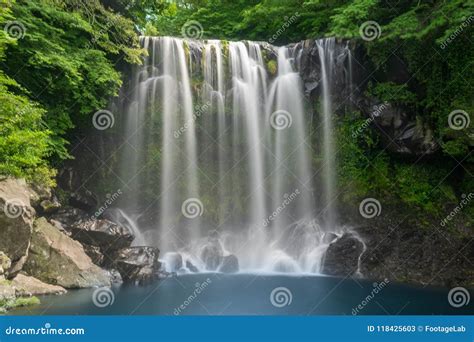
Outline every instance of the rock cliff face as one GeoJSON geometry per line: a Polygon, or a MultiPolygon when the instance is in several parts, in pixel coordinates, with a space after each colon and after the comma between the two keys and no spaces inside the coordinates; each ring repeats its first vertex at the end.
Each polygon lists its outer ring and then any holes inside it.
{"type": "Polygon", "coordinates": [[[106,271],[93,264],[91,259],[86,254],[82,246],[79,242],[72,239],[47,222],[46,218],[40,218],[35,221],[28,258],[24,266],[24,270],[30,275],[50,284],[59,285],[66,288],[80,288],[110,285],[110,280],[106,271]]]}
{"type": "MultiPolygon", "coordinates": [[[[405,108],[394,103],[385,102],[367,94],[368,82],[372,80],[375,68],[367,63],[368,59],[363,48],[354,41],[335,41],[334,57],[335,73],[332,77],[333,89],[333,102],[336,115],[347,115],[347,109],[359,110],[370,122],[370,128],[379,132],[385,148],[393,153],[416,156],[434,154],[439,147],[433,136],[433,132],[428,123],[422,121],[417,113],[408,112],[405,108]]],[[[316,103],[321,91],[321,66],[317,44],[315,40],[307,40],[291,45],[295,51],[296,60],[295,64],[302,78],[305,92],[311,103],[316,103]]],[[[388,63],[392,66],[383,76],[384,80],[390,81],[395,80],[405,82],[410,78],[410,73],[402,63],[388,63]]]]}
{"type": "MultiPolygon", "coordinates": [[[[11,178],[2,178],[0,182],[0,310],[16,306],[16,298],[47,294],[65,294],[66,289],[104,286],[108,286],[113,282],[121,281],[121,277],[114,269],[125,264],[134,264],[134,272],[121,275],[124,279],[141,283],[157,279],[159,274],[158,249],[152,249],[149,260],[144,264],[137,263],[137,258],[141,260],[136,254],[128,255],[125,251],[133,241],[133,235],[127,228],[104,219],[100,219],[78,208],[68,207],[60,209],[61,205],[48,189],[34,189],[24,181],[11,178]]],[[[37,299],[21,300],[22,305],[26,302],[36,303],[37,299]]],[[[141,247],[144,252],[149,247],[141,247]]],[[[78,197],[71,196],[78,202],[78,197]]]]}

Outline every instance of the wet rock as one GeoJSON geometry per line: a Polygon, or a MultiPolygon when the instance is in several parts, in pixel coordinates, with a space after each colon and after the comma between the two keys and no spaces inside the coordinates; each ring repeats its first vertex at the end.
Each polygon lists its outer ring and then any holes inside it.
{"type": "Polygon", "coordinates": [[[223,249],[221,245],[217,239],[211,239],[208,244],[204,246],[201,252],[201,259],[205,265],[206,269],[212,271],[217,270],[222,262],[223,258],[223,249]]]}
{"type": "Polygon", "coordinates": [[[109,276],[111,280],[112,283],[123,283],[123,280],[119,272],[115,269],[110,269],[109,271],[108,269],[109,276]]]}
{"type": "Polygon", "coordinates": [[[322,272],[325,274],[345,277],[354,275],[357,271],[359,257],[363,251],[363,243],[356,237],[349,233],[345,233],[339,238],[337,240],[330,244],[326,252],[323,263],[322,272]]]}
{"type": "Polygon", "coordinates": [[[368,108],[365,109],[366,115],[370,117],[374,120],[376,129],[383,131],[380,136],[387,149],[396,153],[410,155],[427,155],[435,153],[440,148],[434,137],[433,130],[421,120],[411,113],[400,107],[390,103],[382,103],[376,99],[370,99],[368,108]]]}
{"type": "Polygon", "coordinates": [[[71,193],[69,200],[69,204],[74,207],[81,209],[87,212],[89,212],[93,210],[97,207],[98,203],[98,201],[96,197],[90,191],[86,190],[82,190],[71,193]]]}
{"type": "Polygon", "coordinates": [[[20,273],[12,280],[11,285],[15,288],[15,292],[16,296],[23,296],[28,297],[38,295],[54,295],[63,294],[67,292],[63,287],[54,285],[47,284],[33,277],[25,275],[20,273]]]}
{"type": "Polygon", "coordinates": [[[239,271],[239,263],[237,257],[234,255],[227,255],[229,256],[224,256],[223,259],[222,263],[219,268],[219,272],[226,273],[235,273],[239,271]]]}
{"type": "Polygon", "coordinates": [[[50,220],[58,221],[64,229],[68,230],[70,226],[71,226],[77,222],[89,219],[90,217],[86,212],[80,209],[68,207],[69,208],[62,208],[57,212],[50,216],[50,220]]]}
{"type": "Polygon", "coordinates": [[[89,218],[91,219],[82,220],[71,225],[68,229],[71,233],[71,235],[74,239],[79,241],[84,244],[100,247],[103,252],[107,252],[109,254],[119,249],[129,247],[133,241],[134,237],[132,233],[126,228],[113,222],[106,220],[89,218]]]}
{"type": "Polygon", "coordinates": [[[11,264],[10,268],[4,270],[6,278],[12,279],[21,269],[27,258],[33,227],[33,219],[35,211],[30,202],[30,198],[37,195],[29,188],[24,180],[7,178],[0,181],[0,250],[11,260],[11,264]]]}
{"type": "MultiPolygon", "coordinates": [[[[15,299],[16,297],[15,292],[15,288],[13,287],[8,283],[4,281],[0,281],[0,311],[2,308],[2,304],[15,299]]],[[[2,312],[1,310],[0,313],[2,312]]]]}
{"type": "Polygon", "coordinates": [[[0,252],[0,281],[3,280],[6,272],[6,270],[10,269],[11,265],[11,261],[7,255],[1,251],[0,252]]]}
{"type": "Polygon", "coordinates": [[[152,247],[130,247],[119,250],[116,254],[114,260],[114,264],[121,276],[124,282],[131,282],[137,284],[146,284],[154,281],[158,279],[161,265],[158,260],[159,254],[159,249],[152,247]]]}
{"type": "Polygon", "coordinates": [[[83,247],[85,252],[91,259],[93,263],[100,266],[104,264],[105,258],[104,254],[101,251],[99,247],[85,244],[83,244],[83,247]]]}
{"type": "Polygon", "coordinates": [[[39,210],[41,214],[49,215],[54,213],[58,211],[61,207],[61,205],[57,199],[53,198],[54,199],[47,199],[40,202],[39,206],[39,210]]]}
{"type": "Polygon", "coordinates": [[[28,274],[44,282],[51,284],[59,285],[66,288],[82,288],[98,286],[110,286],[110,281],[107,272],[96,266],[85,252],[81,244],[64,234],[47,222],[43,217],[34,222],[34,231],[32,235],[30,250],[24,269],[28,274]]]}
{"type": "Polygon", "coordinates": [[[183,259],[180,253],[170,252],[170,253],[166,253],[163,259],[164,259],[167,271],[170,272],[176,272],[182,268],[183,266],[183,259]]]}
{"type": "Polygon", "coordinates": [[[186,268],[191,272],[195,273],[199,272],[199,270],[191,261],[187,260],[186,263],[186,268]]]}

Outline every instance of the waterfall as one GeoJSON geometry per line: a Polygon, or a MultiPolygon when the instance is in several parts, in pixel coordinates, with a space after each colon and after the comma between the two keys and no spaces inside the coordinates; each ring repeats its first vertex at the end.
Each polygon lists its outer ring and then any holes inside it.
{"type": "Polygon", "coordinates": [[[129,190],[119,204],[129,224],[130,217],[138,218],[133,230],[139,228],[141,241],[158,246],[164,255],[163,259],[176,266],[179,273],[194,270],[219,271],[230,254],[236,257],[241,271],[256,272],[297,272],[320,273],[326,248],[340,233],[336,227],[335,194],[335,152],[333,140],[331,87],[334,68],[334,40],[322,40],[317,42],[321,65],[322,81],[322,154],[324,165],[321,190],[315,188],[310,129],[311,116],[305,106],[302,79],[297,69],[298,51],[290,47],[277,48],[265,43],[251,42],[198,41],[167,37],[140,37],[141,46],[149,52],[143,64],[132,72],[129,95],[121,95],[122,148],[119,157],[119,176],[127,183],[129,190]],[[315,197],[322,195],[323,204],[318,206],[315,197]],[[323,210],[323,217],[316,217],[323,210]]]}

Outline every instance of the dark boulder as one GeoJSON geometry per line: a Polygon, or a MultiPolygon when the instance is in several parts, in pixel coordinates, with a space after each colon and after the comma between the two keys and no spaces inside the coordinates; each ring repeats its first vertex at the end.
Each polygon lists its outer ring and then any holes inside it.
{"type": "Polygon", "coordinates": [[[84,249],[84,251],[91,259],[93,263],[100,266],[104,264],[104,261],[105,257],[103,253],[102,255],[100,248],[95,246],[84,244],[82,244],[84,249]]]}
{"type": "Polygon", "coordinates": [[[69,200],[69,204],[74,207],[79,208],[85,211],[89,212],[93,210],[97,207],[98,203],[98,201],[96,197],[90,191],[86,190],[82,191],[78,191],[71,193],[69,200]]]}
{"type": "Polygon", "coordinates": [[[359,258],[365,248],[359,238],[350,233],[346,233],[329,245],[325,255],[322,270],[324,274],[346,277],[355,275],[358,269],[359,258]]]}
{"type": "Polygon", "coordinates": [[[199,272],[199,270],[191,261],[187,260],[186,263],[186,268],[191,272],[195,273],[199,272]]]}
{"type": "Polygon", "coordinates": [[[60,208],[57,212],[50,216],[50,221],[54,220],[60,223],[63,229],[68,230],[70,226],[71,226],[79,221],[85,220],[90,217],[86,212],[80,209],[76,208],[66,207],[68,208],[60,208]]]}
{"type": "Polygon", "coordinates": [[[152,247],[130,247],[119,250],[116,254],[114,260],[114,265],[120,274],[124,282],[129,282],[142,285],[152,282],[158,279],[161,265],[158,260],[159,254],[159,249],[152,247]]]}
{"type": "Polygon", "coordinates": [[[129,247],[133,241],[134,237],[132,233],[126,228],[113,222],[107,220],[90,218],[86,220],[82,220],[70,226],[68,230],[71,232],[71,235],[74,239],[79,241],[84,244],[100,247],[104,253],[110,253],[119,249],[129,247]]]}
{"type": "Polygon", "coordinates": [[[234,255],[227,255],[229,256],[224,256],[223,259],[222,263],[219,268],[219,272],[226,273],[235,273],[239,271],[239,262],[236,256],[234,255]]]}
{"type": "Polygon", "coordinates": [[[224,252],[222,247],[220,243],[217,239],[211,238],[207,244],[202,248],[201,253],[201,259],[205,266],[207,270],[214,271],[218,269],[221,264],[223,260],[223,256],[224,252]]]}

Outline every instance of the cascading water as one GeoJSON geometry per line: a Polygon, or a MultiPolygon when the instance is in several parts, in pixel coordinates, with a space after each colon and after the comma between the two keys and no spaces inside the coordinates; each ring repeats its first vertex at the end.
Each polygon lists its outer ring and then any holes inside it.
{"type": "Polygon", "coordinates": [[[133,73],[131,99],[123,102],[124,146],[119,157],[121,165],[120,176],[127,180],[132,194],[119,203],[123,217],[147,217],[140,222],[140,240],[156,244],[160,249],[169,271],[219,270],[238,260],[240,271],[273,272],[321,272],[323,257],[329,243],[340,233],[336,227],[334,206],[335,170],[334,149],[332,139],[331,76],[333,72],[334,41],[324,40],[317,43],[321,62],[322,82],[322,106],[324,175],[322,185],[322,208],[316,208],[314,181],[310,153],[309,115],[305,111],[302,80],[296,69],[296,49],[284,47],[276,48],[268,44],[252,42],[197,41],[166,37],[141,37],[141,44],[148,52],[143,65],[133,73]],[[314,218],[323,209],[324,217],[314,218]]]}

